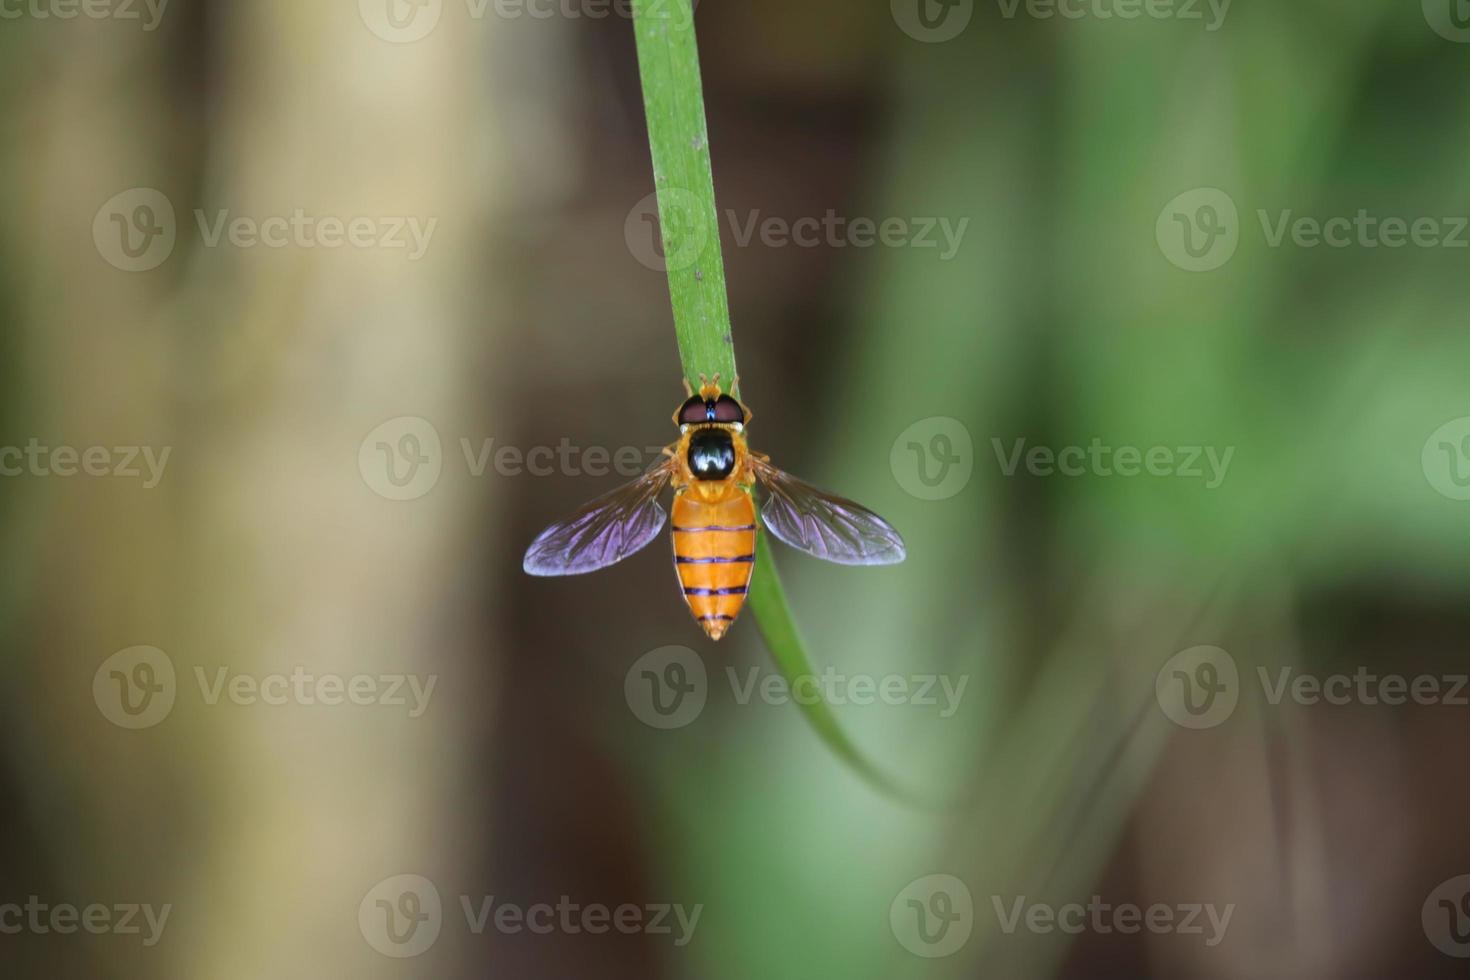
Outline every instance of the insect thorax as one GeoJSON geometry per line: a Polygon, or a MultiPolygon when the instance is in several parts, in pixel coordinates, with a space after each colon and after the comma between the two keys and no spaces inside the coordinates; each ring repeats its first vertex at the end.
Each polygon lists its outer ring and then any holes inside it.
{"type": "Polygon", "coordinates": [[[725,480],[732,475],[736,464],[736,455],[733,437],[728,429],[717,427],[696,429],[689,437],[686,459],[690,471],[696,480],[705,481],[725,480]]]}

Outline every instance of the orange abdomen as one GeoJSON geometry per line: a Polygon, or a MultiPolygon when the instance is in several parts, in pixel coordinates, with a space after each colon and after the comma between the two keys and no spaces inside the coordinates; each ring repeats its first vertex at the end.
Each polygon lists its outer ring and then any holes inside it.
{"type": "Polygon", "coordinates": [[[690,493],[680,492],[674,498],[671,517],[672,537],[676,571],[691,613],[712,639],[718,640],[738,615],[744,603],[753,568],[756,543],[756,518],[751,493],[736,487],[728,499],[715,503],[705,502],[690,493]]]}

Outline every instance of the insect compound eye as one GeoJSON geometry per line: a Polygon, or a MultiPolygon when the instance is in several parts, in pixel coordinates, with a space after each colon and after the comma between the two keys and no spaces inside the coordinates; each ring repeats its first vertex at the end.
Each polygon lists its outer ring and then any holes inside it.
{"type": "Polygon", "coordinates": [[[708,421],[708,409],[705,401],[697,395],[687,400],[681,407],[678,414],[679,424],[698,424],[708,421]]]}
{"type": "Polygon", "coordinates": [[[745,413],[737,401],[728,395],[721,395],[713,404],[712,419],[717,422],[728,423],[745,423],[745,413]]]}

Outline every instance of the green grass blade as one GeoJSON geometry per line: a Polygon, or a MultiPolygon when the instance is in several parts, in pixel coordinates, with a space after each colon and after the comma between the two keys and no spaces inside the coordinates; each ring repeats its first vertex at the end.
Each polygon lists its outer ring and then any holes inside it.
{"type": "MultiPolygon", "coordinates": [[[[788,682],[795,686],[797,678],[816,675],[799,634],[768,546],[770,540],[768,536],[758,552],[748,600],[768,648],[779,669],[788,682]]],[[[897,796],[904,795],[852,742],[826,702],[813,698],[803,698],[800,703],[808,720],[828,747],[868,781],[886,794],[897,796]]]]}
{"type": "Polygon", "coordinates": [[[635,0],[635,33],[673,315],[682,365],[687,378],[697,387],[699,374],[720,374],[728,386],[735,376],[735,361],[697,49],[690,0],[635,0]]]}
{"type": "MultiPolygon", "coordinates": [[[[690,0],[635,0],[635,34],[674,322],[683,370],[691,384],[698,384],[698,376],[719,374],[729,385],[735,376],[735,361],[697,49],[690,0]]],[[[761,547],[748,600],[774,661],[789,683],[814,674],[767,546],[761,547]]],[[[802,698],[804,714],[830,749],[871,783],[890,794],[894,787],[849,739],[827,703],[802,698]]]]}

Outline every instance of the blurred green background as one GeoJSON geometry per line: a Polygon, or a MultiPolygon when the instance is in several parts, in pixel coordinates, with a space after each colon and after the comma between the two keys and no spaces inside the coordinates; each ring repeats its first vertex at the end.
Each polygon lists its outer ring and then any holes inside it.
{"type": "Polygon", "coordinates": [[[793,473],[870,505],[905,532],[909,561],[888,570],[827,566],[773,545],[813,659],[844,691],[900,678],[907,696],[835,707],[856,742],[915,799],[879,795],[817,741],[795,705],[759,692],[774,672],[748,617],[716,647],[688,619],[663,544],[588,579],[530,580],[519,561],[534,532],[622,480],[596,454],[667,443],[681,375],[648,199],[652,185],[631,28],[619,5],[587,0],[176,0],[158,3],[0,2],[0,286],[4,664],[0,685],[0,964],[6,977],[335,977],[1454,977],[1470,947],[1468,707],[1453,702],[1470,616],[1470,250],[1470,9],[1460,0],[1257,3],[703,0],[697,18],[736,343],[754,445],[793,473]],[[1228,929],[1049,927],[1012,909],[1229,907],[1228,929]],[[476,918],[492,906],[640,909],[628,931],[476,918]],[[1077,476],[1011,459],[1019,446],[1081,456],[1093,443],[1172,461],[1130,476],[1087,460],[1077,476]],[[672,720],[650,709],[660,656],[702,669],[699,699],[672,720]],[[1338,705],[1276,691],[1279,678],[1366,676],[1338,705]],[[1440,694],[1395,705],[1372,695],[1384,677],[1433,680],[1440,694]],[[122,928],[120,906],[170,910],[154,942],[122,928]],[[57,906],[107,906],[106,928],[65,930],[57,906]],[[691,930],[648,928],[658,905],[699,915],[691,930]]]}

